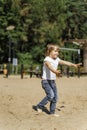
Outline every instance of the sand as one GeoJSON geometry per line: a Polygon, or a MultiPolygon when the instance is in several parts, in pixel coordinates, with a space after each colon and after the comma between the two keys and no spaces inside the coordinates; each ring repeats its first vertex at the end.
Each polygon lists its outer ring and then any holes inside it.
{"type": "MultiPolygon", "coordinates": [[[[79,77],[81,78],[74,77],[66,78],[68,77],[57,78],[56,83],[58,88],[59,100],[57,104],[56,111],[60,116],[58,117],[54,117],[44,112],[38,114],[32,107],[38,103],[45,95],[44,91],[41,87],[41,80],[40,78],[36,78],[34,77],[30,79],[29,76],[25,76],[25,78],[21,80],[20,76],[9,76],[9,78],[3,78],[3,75],[0,75],[0,130],[87,130],[87,77],[79,77]]],[[[46,106],[49,111],[49,104],[46,106]]]]}

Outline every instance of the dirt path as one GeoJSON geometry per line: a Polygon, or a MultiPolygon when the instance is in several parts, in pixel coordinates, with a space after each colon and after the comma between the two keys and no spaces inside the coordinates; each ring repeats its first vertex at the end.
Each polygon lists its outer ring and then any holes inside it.
{"type": "MultiPolygon", "coordinates": [[[[56,112],[61,116],[59,117],[53,117],[45,113],[37,114],[37,112],[32,109],[32,106],[37,104],[45,95],[44,91],[43,90],[41,87],[41,79],[35,78],[30,79],[30,78],[26,76],[24,79],[20,79],[20,77],[18,76],[10,76],[7,80],[5,77],[4,79],[2,75],[0,77],[0,130],[87,130],[87,77],[75,78],[65,78],[67,77],[57,79],[56,84],[57,82],[59,97],[59,102],[57,103],[56,112]]],[[[49,109],[49,103],[46,107],[49,109]]]]}

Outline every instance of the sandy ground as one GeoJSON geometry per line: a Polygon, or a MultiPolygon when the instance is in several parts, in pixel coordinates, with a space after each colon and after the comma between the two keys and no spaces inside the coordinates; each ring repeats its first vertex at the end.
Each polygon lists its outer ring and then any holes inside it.
{"type": "MultiPolygon", "coordinates": [[[[0,77],[0,130],[87,130],[87,77],[75,78],[66,78],[68,77],[58,78],[56,81],[57,87],[58,85],[59,100],[57,104],[56,111],[60,116],[58,117],[54,117],[49,115],[44,112],[43,112],[40,114],[38,114],[33,108],[32,110],[32,106],[37,104],[45,95],[45,94],[42,88],[41,87],[41,79],[37,78],[33,78],[31,79],[27,76],[26,75],[24,79],[20,79],[20,76],[10,76],[7,80],[5,77],[4,79],[2,75],[0,77]]],[[[49,109],[49,103],[46,107],[49,109]]]]}

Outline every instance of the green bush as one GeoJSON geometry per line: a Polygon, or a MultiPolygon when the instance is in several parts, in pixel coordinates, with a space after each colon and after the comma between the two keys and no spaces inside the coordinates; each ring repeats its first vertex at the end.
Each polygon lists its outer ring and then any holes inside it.
{"type": "Polygon", "coordinates": [[[27,64],[28,65],[33,63],[32,56],[31,54],[27,52],[28,53],[18,53],[18,58],[19,64],[27,64]]]}

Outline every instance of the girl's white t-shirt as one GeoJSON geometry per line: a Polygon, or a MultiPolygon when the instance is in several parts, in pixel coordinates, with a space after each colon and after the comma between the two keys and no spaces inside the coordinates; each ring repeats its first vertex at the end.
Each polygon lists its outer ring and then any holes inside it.
{"type": "MultiPolygon", "coordinates": [[[[54,73],[50,70],[49,69],[44,62],[43,69],[43,72],[42,79],[53,80],[57,79],[56,78],[56,74],[54,73]]],[[[52,59],[51,57],[47,56],[44,60],[45,63],[47,60],[52,66],[55,70],[57,70],[60,59],[61,58],[52,59]]]]}

